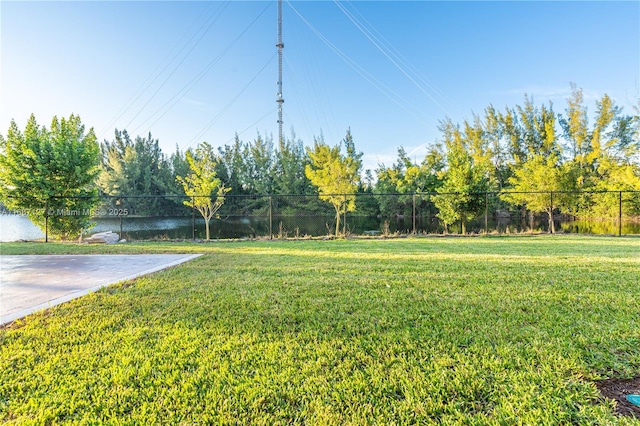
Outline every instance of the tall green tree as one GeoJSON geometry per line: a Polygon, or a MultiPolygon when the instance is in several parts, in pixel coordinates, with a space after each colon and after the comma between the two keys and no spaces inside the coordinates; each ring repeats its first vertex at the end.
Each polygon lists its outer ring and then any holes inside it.
{"type": "Polygon", "coordinates": [[[247,169],[245,172],[247,178],[246,189],[250,194],[272,194],[274,186],[274,150],[272,138],[264,138],[260,134],[247,146],[245,160],[247,169]]]}
{"type": "Polygon", "coordinates": [[[309,193],[311,189],[311,185],[305,173],[305,169],[310,160],[305,150],[302,140],[298,139],[294,131],[292,131],[291,137],[281,141],[275,154],[274,169],[274,190],[276,194],[305,194],[309,193]]]}
{"type": "Polygon", "coordinates": [[[182,185],[178,182],[177,177],[180,176],[186,176],[189,172],[190,169],[189,164],[186,159],[186,154],[184,151],[180,150],[179,146],[176,146],[176,150],[170,155],[168,161],[170,165],[172,175],[171,184],[169,187],[169,193],[173,195],[180,195],[184,194],[182,185]]]}
{"type": "Polygon", "coordinates": [[[509,163],[517,166],[527,160],[527,151],[524,145],[524,140],[522,136],[522,131],[516,110],[512,108],[507,108],[504,113],[499,113],[500,128],[502,136],[506,141],[507,149],[510,159],[509,163]]]}
{"type": "Polygon", "coordinates": [[[96,204],[97,191],[94,182],[99,170],[99,147],[93,129],[86,131],[79,116],[71,114],[68,118],[53,118],[49,129],[39,125],[32,114],[23,133],[12,119],[6,138],[5,137],[0,148],[0,195],[4,204],[11,209],[17,209],[25,211],[31,221],[42,229],[47,225],[50,234],[65,239],[78,236],[82,230],[90,226],[90,211],[96,204]]]}
{"type": "Polygon", "coordinates": [[[466,223],[477,215],[484,205],[484,197],[481,193],[485,192],[488,188],[488,179],[486,165],[479,154],[476,158],[471,154],[473,149],[470,145],[470,140],[466,139],[458,126],[449,119],[440,124],[440,129],[443,133],[446,150],[446,168],[442,173],[443,184],[436,189],[439,195],[435,197],[434,203],[438,210],[437,216],[442,220],[446,229],[456,221],[460,220],[462,233],[466,234],[466,223]]]}
{"type": "MultiPolygon", "coordinates": [[[[621,110],[606,93],[596,104],[596,111],[593,129],[590,133],[591,149],[586,161],[589,172],[589,186],[597,191],[640,191],[640,164],[633,163],[633,159],[637,156],[640,151],[639,140],[634,141],[633,116],[623,116],[621,110]]],[[[591,199],[589,211],[590,215],[601,218],[617,218],[619,211],[619,194],[614,192],[604,193],[594,193],[591,199]]],[[[638,209],[640,201],[636,201],[634,197],[623,197],[624,201],[623,211],[628,215],[640,213],[638,209]]]]}
{"type": "Polygon", "coordinates": [[[396,214],[400,215],[412,208],[413,198],[413,193],[432,192],[441,184],[438,175],[444,167],[444,160],[440,148],[438,145],[431,147],[421,163],[417,164],[410,159],[403,147],[398,148],[398,159],[391,167],[380,165],[376,171],[377,179],[375,190],[382,214],[389,216],[396,214]]]}
{"type": "Polygon", "coordinates": [[[516,169],[513,176],[508,179],[511,186],[510,191],[500,195],[502,199],[513,204],[526,206],[531,212],[546,213],[548,218],[549,229],[551,233],[555,233],[555,227],[553,217],[553,213],[563,198],[562,194],[557,194],[553,197],[552,192],[562,190],[563,181],[562,170],[558,163],[558,157],[554,155],[546,156],[539,154],[535,154],[520,167],[516,169]]]}
{"type": "Polygon", "coordinates": [[[133,141],[126,131],[115,130],[114,141],[104,141],[101,145],[102,160],[101,165],[101,171],[97,181],[98,186],[103,193],[110,196],[122,196],[124,200],[116,200],[130,211],[140,215],[158,215],[162,213],[170,213],[175,207],[175,203],[158,196],[169,194],[175,194],[176,188],[174,183],[175,179],[170,162],[159,147],[159,141],[149,134],[145,137],[137,136],[133,141]]]}
{"type": "MultiPolygon", "coordinates": [[[[640,173],[639,166],[635,161],[640,153],[640,143],[637,136],[637,117],[622,114],[622,111],[606,93],[596,102],[593,124],[589,123],[582,90],[572,83],[572,91],[567,103],[566,116],[560,118],[564,138],[572,154],[565,166],[567,170],[566,189],[577,190],[602,191],[637,190],[640,173]]],[[[576,196],[574,216],[617,217],[617,194],[587,194],[576,196]]],[[[636,211],[634,206],[629,211],[636,211]]]]}
{"type": "Polygon", "coordinates": [[[313,148],[307,151],[311,163],[305,166],[305,174],[312,184],[318,188],[319,198],[330,203],[334,207],[336,214],[336,221],[335,236],[340,235],[340,217],[347,212],[356,210],[355,193],[361,180],[360,173],[362,166],[361,158],[362,154],[357,152],[349,129],[345,138],[338,146],[330,147],[321,139],[315,138],[313,148]],[[346,149],[346,155],[340,151],[343,145],[346,149]]]}
{"type": "Polygon", "coordinates": [[[218,159],[216,162],[216,172],[218,177],[230,187],[233,188],[232,194],[247,194],[249,189],[248,185],[247,170],[248,172],[247,161],[249,151],[246,143],[241,140],[236,133],[233,144],[224,146],[218,148],[218,159]]]}
{"type": "Polygon", "coordinates": [[[582,89],[578,88],[575,83],[571,83],[571,93],[567,101],[567,107],[565,111],[565,115],[561,117],[559,121],[562,128],[570,157],[570,161],[573,162],[576,189],[583,190],[587,182],[589,175],[588,162],[592,148],[589,139],[587,108],[584,103],[584,97],[582,89]]]}
{"type": "Polygon", "coordinates": [[[512,192],[501,196],[502,200],[512,204],[524,207],[533,213],[547,213],[549,221],[549,230],[554,233],[553,211],[565,197],[557,193],[553,202],[551,201],[550,192],[564,189],[566,182],[566,174],[561,162],[562,151],[558,136],[557,127],[558,117],[553,108],[553,104],[538,106],[534,104],[533,99],[525,95],[525,101],[524,106],[515,106],[518,113],[518,120],[511,123],[504,122],[505,129],[511,125],[511,136],[519,140],[511,146],[519,146],[518,154],[511,166],[511,171],[505,189],[512,192]]]}
{"type": "Polygon", "coordinates": [[[182,184],[185,194],[191,198],[184,202],[185,205],[197,210],[205,220],[206,232],[206,240],[210,240],[210,220],[215,216],[225,200],[225,194],[231,190],[216,176],[216,167],[217,159],[212,147],[208,143],[203,142],[196,148],[195,153],[189,150],[187,151],[185,156],[190,168],[189,174],[183,177],[178,175],[177,180],[182,184]]]}
{"type": "Polygon", "coordinates": [[[377,179],[375,188],[376,198],[378,201],[382,215],[386,217],[403,214],[406,207],[407,200],[407,196],[402,194],[406,191],[405,179],[407,168],[411,167],[412,164],[403,147],[398,147],[398,157],[395,163],[388,167],[381,163],[376,170],[377,179]]]}
{"type": "Polygon", "coordinates": [[[505,144],[502,115],[491,105],[485,109],[484,120],[482,124],[484,128],[484,135],[490,148],[492,165],[491,168],[491,178],[493,185],[497,188],[503,188],[505,185],[510,174],[508,145],[505,144]]]}

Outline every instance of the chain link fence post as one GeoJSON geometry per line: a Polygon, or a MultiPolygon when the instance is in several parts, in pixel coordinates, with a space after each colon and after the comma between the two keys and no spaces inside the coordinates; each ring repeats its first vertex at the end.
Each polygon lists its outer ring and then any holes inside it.
{"type": "Polygon", "coordinates": [[[622,191],[619,191],[619,200],[618,229],[618,235],[621,236],[622,236],[622,191]]]}
{"type": "Polygon", "coordinates": [[[195,222],[195,196],[192,195],[191,197],[192,211],[192,238],[195,242],[196,237],[195,222]]]}
{"type": "Polygon", "coordinates": [[[550,194],[550,200],[549,221],[549,233],[554,235],[555,231],[554,226],[555,228],[553,213],[554,208],[553,199],[553,191],[551,191],[550,194]]]}
{"type": "Polygon", "coordinates": [[[416,236],[416,196],[415,191],[412,195],[412,234],[416,236]]]}
{"type": "Polygon", "coordinates": [[[273,231],[272,227],[273,221],[273,208],[272,197],[270,194],[269,199],[269,238],[270,240],[273,239],[273,231]]]}
{"type": "Polygon", "coordinates": [[[488,234],[488,192],[485,192],[485,213],[484,217],[485,223],[485,235],[488,234]]]}
{"type": "Polygon", "coordinates": [[[48,242],[48,228],[49,208],[49,201],[47,198],[47,201],[45,203],[45,209],[44,213],[45,217],[45,242],[48,242]]]}
{"type": "Polygon", "coordinates": [[[346,232],[346,221],[347,203],[347,194],[344,194],[344,203],[343,222],[343,236],[346,240],[347,235],[346,232]]]}
{"type": "Polygon", "coordinates": [[[121,198],[119,201],[118,211],[120,230],[120,237],[121,239],[124,238],[123,233],[123,226],[122,207],[124,205],[121,198]]]}

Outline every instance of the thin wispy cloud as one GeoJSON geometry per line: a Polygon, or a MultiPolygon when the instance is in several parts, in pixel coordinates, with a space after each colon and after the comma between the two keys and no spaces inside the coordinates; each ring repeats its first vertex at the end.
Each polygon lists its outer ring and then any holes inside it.
{"type": "Polygon", "coordinates": [[[196,109],[206,112],[212,112],[211,108],[204,102],[184,97],[181,100],[182,103],[196,107],[196,109]]]}

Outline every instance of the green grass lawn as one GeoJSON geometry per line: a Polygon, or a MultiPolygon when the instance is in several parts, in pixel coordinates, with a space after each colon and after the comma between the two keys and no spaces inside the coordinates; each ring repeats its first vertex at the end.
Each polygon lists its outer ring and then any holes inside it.
{"type": "Polygon", "coordinates": [[[531,237],[433,238],[382,240],[255,242],[195,244],[185,243],[135,243],[107,247],[54,244],[2,244],[2,253],[206,252],[205,256],[171,269],[111,287],[0,329],[0,421],[18,424],[40,423],[187,424],[504,424],[640,424],[639,420],[614,415],[614,402],[601,398],[593,381],[610,377],[625,378],[640,375],[640,238],[541,236],[531,237]]]}

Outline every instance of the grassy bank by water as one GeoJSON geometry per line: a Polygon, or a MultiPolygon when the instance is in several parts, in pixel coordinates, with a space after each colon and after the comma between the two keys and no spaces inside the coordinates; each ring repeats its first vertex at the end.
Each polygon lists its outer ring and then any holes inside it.
{"type": "Polygon", "coordinates": [[[178,267],[111,287],[0,329],[0,420],[13,424],[59,422],[166,424],[291,424],[640,424],[637,419],[615,416],[612,402],[601,397],[593,381],[606,378],[626,378],[640,375],[640,238],[541,236],[537,237],[431,238],[383,240],[205,243],[134,243],[108,247],[65,244],[21,243],[2,244],[2,254],[203,252],[207,255],[178,267]]]}

